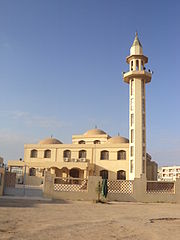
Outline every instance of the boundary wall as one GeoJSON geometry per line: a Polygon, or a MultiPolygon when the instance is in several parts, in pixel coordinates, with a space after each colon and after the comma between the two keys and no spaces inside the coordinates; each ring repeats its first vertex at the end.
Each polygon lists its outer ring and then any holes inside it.
{"type": "MultiPolygon", "coordinates": [[[[180,179],[178,179],[174,182],[167,182],[147,181],[143,175],[142,177],[133,181],[119,180],[108,180],[108,191],[107,200],[110,201],[140,202],[157,203],[157,202],[172,203],[180,203],[180,179]]],[[[76,183],[70,181],[73,179],[64,180],[64,179],[57,178],[53,175],[47,172],[44,179],[43,192],[44,197],[48,197],[53,199],[76,200],[84,200],[97,201],[103,196],[98,190],[102,183],[102,178],[95,176],[89,176],[88,179],[78,179],[76,183]]]]}

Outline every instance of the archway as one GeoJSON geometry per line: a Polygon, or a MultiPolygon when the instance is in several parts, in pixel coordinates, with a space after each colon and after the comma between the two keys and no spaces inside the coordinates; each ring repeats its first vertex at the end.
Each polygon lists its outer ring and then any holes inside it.
{"type": "Polygon", "coordinates": [[[69,173],[70,173],[70,177],[75,178],[79,178],[80,174],[80,170],[77,168],[72,168],[69,173]]]}
{"type": "Polygon", "coordinates": [[[108,171],[106,170],[101,170],[100,173],[100,177],[101,175],[102,179],[108,179],[108,171]]]}

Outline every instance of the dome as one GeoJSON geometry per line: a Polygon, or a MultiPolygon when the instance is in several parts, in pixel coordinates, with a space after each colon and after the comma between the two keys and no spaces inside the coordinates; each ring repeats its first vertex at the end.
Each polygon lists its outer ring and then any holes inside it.
{"type": "Polygon", "coordinates": [[[90,135],[88,136],[93,135],[103,135],[107,133],[103,131],[103,130],[95,128],[95,129],[88,130],[88,131],[83,134],[87,136],[90,135]]]}
{"type": "Polygon", "coordinates": [[[62,142],[55,138],[47,138],[42,140],[37,144],[62,144],[62,142]]]}
{"type": "Polygon", "coordinates": [[[115,136],[111,138],[108,140],[108,143],[129,143],[129,140],[127,138],[120,136],[115,136]]]}

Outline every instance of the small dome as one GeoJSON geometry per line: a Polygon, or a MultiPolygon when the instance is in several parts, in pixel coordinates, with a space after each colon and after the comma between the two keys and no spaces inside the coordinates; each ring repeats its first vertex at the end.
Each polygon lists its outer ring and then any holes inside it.
{"type": "Polygon", "coordinates": [[[47,138],[42,140],[37,144],[62,144],[62,142],[55,138],[47,138]]]}
{"type": "Polygon", "coordinates": [[[95,128],[95,129],[88,130],[88,131],[83,134],[87,136],[90,135],[88,136],[93,135],[103,135],[107,133],[103,131],[103,130],[95,128]]]}
{"type": "Polygon", "coordinates": [[[129,143],[129,140],[127,138],[120,136],[115,136],[111,138],[108,140],[108,143],[129,143]]]}

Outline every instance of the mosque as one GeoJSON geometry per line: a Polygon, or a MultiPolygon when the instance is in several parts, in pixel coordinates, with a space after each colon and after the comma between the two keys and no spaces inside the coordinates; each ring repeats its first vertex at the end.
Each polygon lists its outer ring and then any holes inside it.
{"type": "Polygon", "coordinates": [[[32,176],[43,177],[45,171],[50,171],[58,177],[67,178],[88,178],[88,176],[101,176],[106,179],[129,180],[146,176],[147,180],[157,180],[157,163],[151,160],[151,156],[146,151],[146,124],[145,93],[145,85],[151,81],[152,72],[150,70],[146,70],[145,65],[148,61],[147,57],[143,55],[143,49],[136,32],[136,35],[133,44],[130,49],[130,54],[126,59],[126,61],[129,65],[129,72],[123,72],[124,82],[129,84],[129,139],[119,135],[112,137],[107,133],[100,129],[96,128],[87,131],[80,135],[72,135],[72,144],[63,144],[60,140],[53,138],[49,138],[42,140],[36,144],[24,144],[24,161],[20,160],[18,161],[14,160],[8,161],[8,166],[11,171],[22,171],[22,173],[26,172],[27,175],[32,176]]]}

